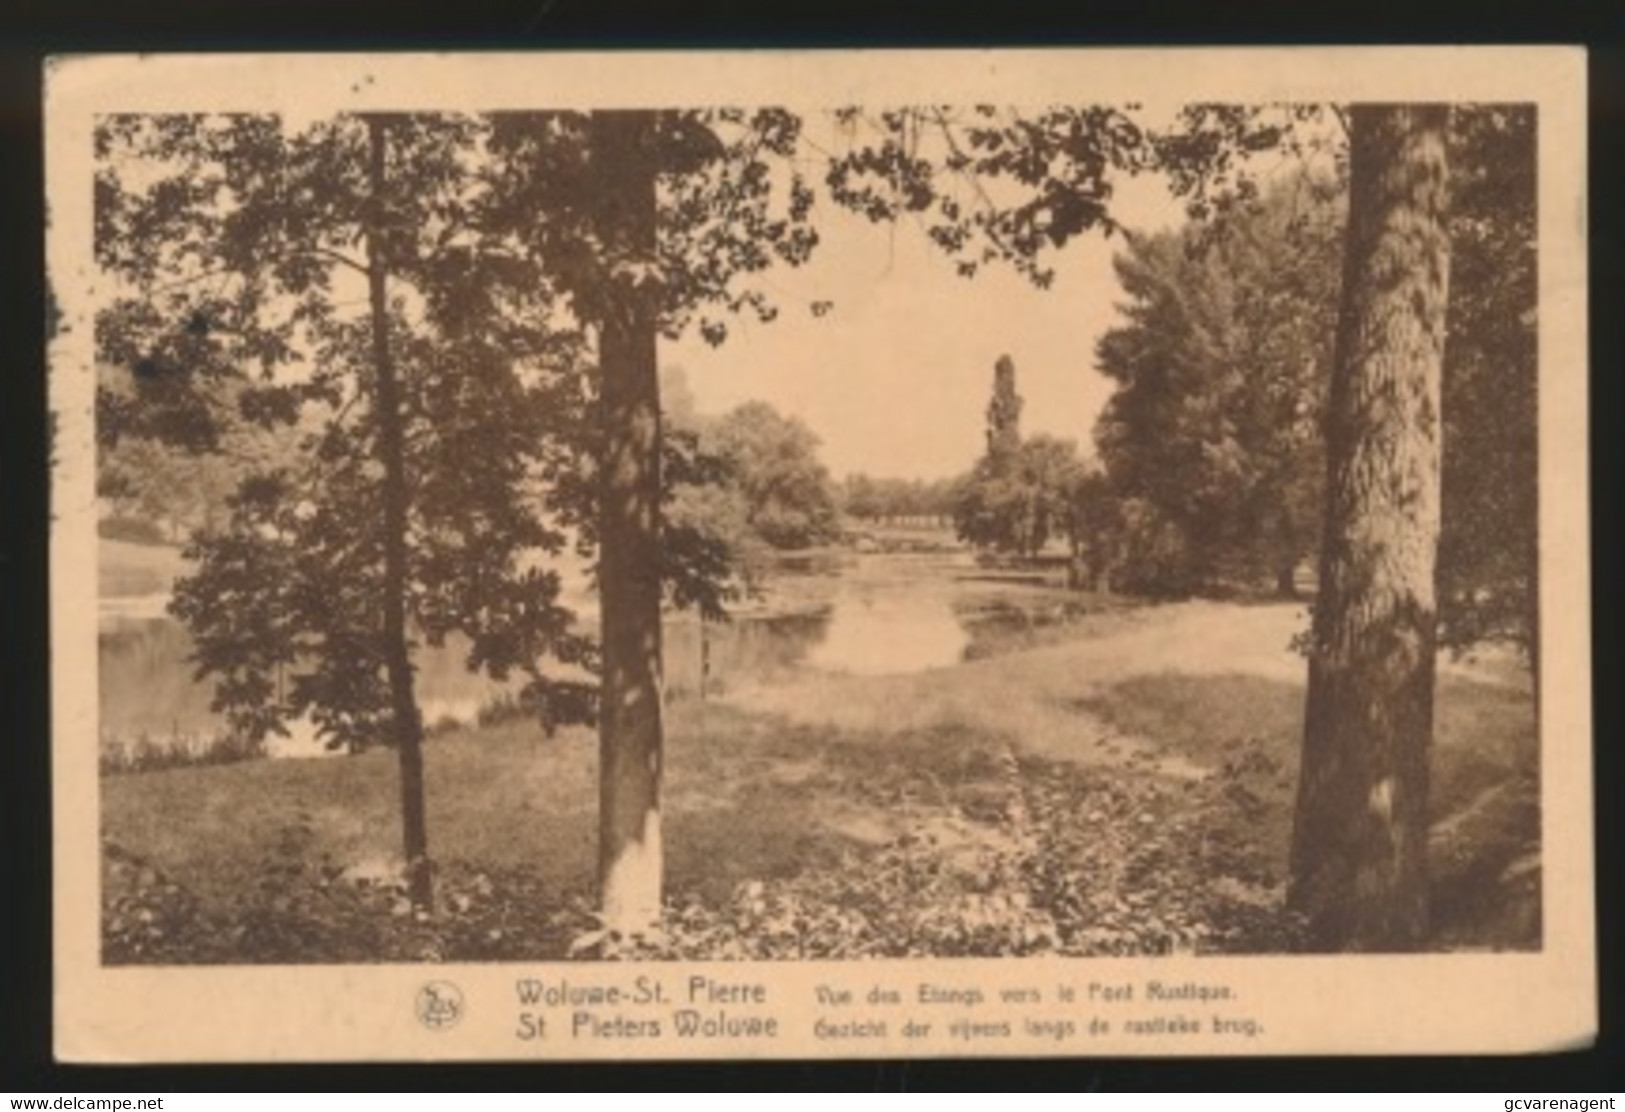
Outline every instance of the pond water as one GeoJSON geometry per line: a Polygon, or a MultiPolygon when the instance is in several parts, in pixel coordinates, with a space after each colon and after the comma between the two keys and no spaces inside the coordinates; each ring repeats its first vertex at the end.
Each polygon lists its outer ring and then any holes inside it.
{"type": "MultiPolygon", "coordinates": [[[[968,556],[860,554],[784,559],[768,570],[763,599],[745,606],[728,622],[704,623],[688,615],[672,615],[665,630],[667,699],[719,698],[748,685],[781,683],[808,669],[855,674],[897,674],[950,666],[1025,644],[1036,630],[1074,618],[1090,602],[1046,584],[982,575],[968,556]]],[[[144,740],[159,745],[202,743],[224,732],[222,720],[210,709],[211,687],[193,679],[186,631],[156,608],[104,607],[99,651],[103,746],[144,740]]],[[[429,726],[473,722],[481,707],[503,696],[504,686],[465,671],[462,646],[455,643],[418,654],[418,693],[429,726]]],[[[313,727],[295,722],[291,738],[272,742],[272,755],[308,755],[322,751],[313,727]]]]}

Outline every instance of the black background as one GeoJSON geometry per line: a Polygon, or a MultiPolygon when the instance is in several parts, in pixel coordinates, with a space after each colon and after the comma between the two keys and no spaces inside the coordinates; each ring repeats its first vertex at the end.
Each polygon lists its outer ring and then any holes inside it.
{"type": "Polygon", "coordinates": [[[51,1094],[253,1091],[417,1091],[617,1089],[1067,1090],[1096,1091],[1283,1089],[1477,1091],[1535,1095],[1624,1089],[1620,967],[1621,823],[1617,673],[1619,648],[1611,552],[1618,502],[1616,475],[1625,285],[1622,275],[1620,140],[1625,130],[1625,6],[1608,0],[1551,0],[1520,4],[1266,2],[962,3],[653,0],[649,3],[540,0],[0,0],[0,432],[4,534],[0,539],[0,632],[5,664],[0,700],[0,785],[4,791],[0,898],[0,1092],[51,1094]],[[40,101],[41,59],[53,53],[162,51],[909,47],[1465,43],[1581,43],[1590,46],[1591,394],[1594,599],[1601,1041],[1589,1050],[1525,1058],[1110,1060],[711,1063],[646,1065],[91,1067],[57,1065],[51,1059],[48,539],[44,333],[44,217],[40,101]]]}

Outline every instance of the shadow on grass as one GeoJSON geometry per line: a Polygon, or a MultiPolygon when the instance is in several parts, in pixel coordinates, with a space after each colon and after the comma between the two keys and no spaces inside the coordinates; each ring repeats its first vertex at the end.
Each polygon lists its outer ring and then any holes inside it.
{"type": "Polygon", "coordinates": [[[878,746],[872,738],[713,705],[674,715],[669,742],[665,809],[668,887],[674,894],[692,890],[711,900],[726,898],[742,881],[786,878],[808,869],[831,867],[845,855],[887,842],[898,835],[918,809],[951,805],[955,792],[973,787],[994,772],[990,739],[970,730],[948,725],[890,735],[878,746]]]}
{"type": "MultiPolygon", "coordinates": [[[[1538,732],[1532,698],[1518,690],[1446,675],[1439,679],[1430,791],[1434,820],[1430,845],[1435,943],[1452,948],[1540,948],[1540,836],[1538,732]]],[[[1118,730],[1208,769],[1223,780],[1237,807],[1222,823],[1232,835],[1253,840],[1284,873],[1288,854],[1303,722],[1304,686],[1254,676],[1166,674],[1131,678],[1075,705],[1118,730]]]]}
{"type": "MultiPolygon", "coordinates": [[[[978,724],[840,730],[714,704],[671,708],[663,820],[674,940],[640,957],[784,958],[1051,953],[1282,952],[1293,944],[1280,910],[1301,722],[1301,687],[1257,677],[1157,675],[1116,684],[1074,707],[1200,772],[1195,778],[1165,775],[1155,762],[1092,766],[1022,754],[1018,738],[978,724]]],[[[265,761],[103,780],[104,933],[109,961],[148,963],[261,961],[540,960],[568,957],[569,940],[590,931],[596,830],[596,737],[569,729],[548,740],[522,722],[436,736],[426,751],[431,848],[441,869],[441,911],[427,920],[413,914],[398,889],[396,769],[388,751],[330,760],[265,761]]],[[[1455,947],[1539,946],[1537,762],[1532,707],[1520,693],[1448,679],[1440,684],[1433,849],[1439,945],[1455,947]]]]}

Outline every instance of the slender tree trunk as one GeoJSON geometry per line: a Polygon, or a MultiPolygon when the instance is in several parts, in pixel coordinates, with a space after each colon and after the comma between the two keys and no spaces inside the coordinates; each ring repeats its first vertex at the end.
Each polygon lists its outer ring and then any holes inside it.
{"type": "Polygon", "coordinates": [[[1276,591],[1279,596],[1285,599],[1292,599],[1297,597],[1296,575],[1296,564],[1284,564],[1276,571],[1276,591]]]}
{"type": "Polygon", "coordinates": [[[379,438],[384,473],[382,488],[384,587],[382,599],[385,665],[390,689],[395,743],[399,760],[404,851],[410,900],[419,908],[432,908],[432,882],[427,841],[422,748],[423,730],[414,690],[414,672],[406,631],[408,486],[406,482],[400,387],[389,341],[386,279],[388,266],[383,241],[387,237],[385,194],[387,139],[385,118],[368,116],[370,220],[366,238],[366,250],[379,438]]]}
{"type": "MultiPolygon", "coordinates": [[[[599,326],[603,451],[600,515],[600,580],[603,671],[600,728],[600,897],[604,925],[625,935],[656,924],[661,908],[663,863],[660,804],[663,760],[661,586],[659,571],[660,415],[656,351],[658,304],[650,291],[620,281],[599,326]]],[[[657,215],[653,114],[643,112],[600,112],[592,120],[592,157],[598,169],[599,229],[607,259],[640,264],[654,259],[657,215]]]]}
{"type": "Polygon", "coordinates": [[[1436,624],[1435,571],[1440,521],[1440,388],[1448,293],[1446,109],[1435,106],[1365,106],[1350,110],[1350,201],[1341,310],[1327,421],[1328,478],[1326,515],[1292,853],[1291,903],[1308,918],[1312,946],[1327,950],[1411,950],[1424,942],[1427,930],[1428,772],[1433,723],[1436,624]]]}

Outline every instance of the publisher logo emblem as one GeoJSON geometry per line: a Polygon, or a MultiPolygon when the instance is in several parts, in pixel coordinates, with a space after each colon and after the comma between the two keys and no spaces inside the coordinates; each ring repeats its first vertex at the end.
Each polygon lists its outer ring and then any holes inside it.
{"type": "Polygon", "coordinates": [[[443,1030],[454,1026],[462,1017],[465,1005],[462,991],[453,983],[446,981],[430,981],[419,990],[416,1000],[416,1015],[423,1025],[432,1030],[443,1030]]]}

